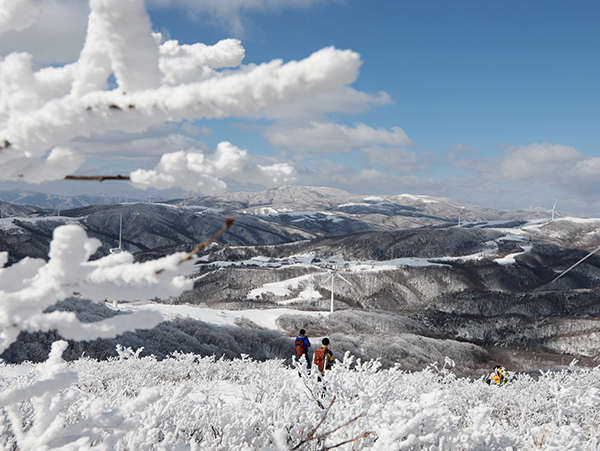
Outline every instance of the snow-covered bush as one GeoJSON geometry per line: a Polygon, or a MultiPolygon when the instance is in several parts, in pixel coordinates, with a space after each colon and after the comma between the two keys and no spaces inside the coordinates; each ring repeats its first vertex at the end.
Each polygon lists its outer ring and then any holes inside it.
{"type": "Polygon", "coordinates": [[[397,367],[382,371],[377,361],[356,362],[348,355],[332,367],[321,382],[301,364],[289,368],[282,360],[255,361],[248,358],[229,360],[179,353],[160,361],[125,348],[119,348],[119,356],[105,361],[84,358],[68,363],[61,360],[59,343],[48,362],[26,366],[0,365],[1,404],[6,414],[0,426],[0,446],[9,450],[18,443],[19,449],[220,450],[318,450],[348,442],[338,448],[344,450],[597,450],[599,445],[600,368],[541,373],[537,381],[525,375],[502,387],[490,386],[483,381],[458,378],[445,366],[434,365],[424,371],[408,373],[397,367]]]}
{"type": "MultiPolygon", "coordinates": [[[[91,0],[86,40],[78,61],[61,67],[47,67],[34,71],[33,55],[14,52],[0,60],[0,180],[21,180],[34,183],[61,179],[75,171],[88,157],[86,151],[72,144],[73,139],[115,131],[137,133],[164,122],[251,114],[323,93],[335,91],[356,80],[360,63],[359,55],[349,50],[321,49],[304,60],[241,66],[245,51],[238,40],[227,39],[209,47],[203,44],[181,45],[176,41],[162,42],[162,35],[154,33],[143,0],[91,0]],[[108,85],[112,78],[117,87],[108,85]]],[[[163,320],[160,314],[149,312],[119,315],[94,322],[81,322],[74,312],[46,311],[51,305],[76,293],[90,300],[118,299],[123,300],[166,298],[179,295],[193,285],[185,276],[193,267],[192,257],[182,253],[137,264],[127,252],[89,260],[101,243],[88,237],[80,226],[66,225],[55,229],[48,260],[26,258],[6,268],[8,255],[0,251],[0,352],[5,351],[22,332],[52,331],[67,339],[84,340],[113,337],[128,330],[153,328],[163,320]]],[[[102,449],[155,447],[181,434],[196,435],[191,429],[168,431],[155,427],[186,392],[175,391],[171,398],[140,390],[136,399],[109,398],[103,402],[71,385],[77,378],[76,372],[62,372],[65,342],[54,346],[41,378],[22,388],[8,387],[0,396],[6,420],[1,422],[5,449],[79,449],[85,447],[102,449]],[[138,413],[152,411],[142,422],[138,413]],[[170,399],[165,405],[159,399],[170,399]]],[[[176,186],[209,194],[225,189],[224,178],[273,186],[294,179],[294,169],[286,163],[258,164],[249,159],[248,151],[222,141],[211,155],[181,150],[164,156],[154,169],[133,171],[128,178],[139,188],[176,186]]],[[[41,13],[43,1],[14,0],[0,4],[0,33],[28,28],[41,13]]],[[[212,431],[213,441],[222,438],[228,426],[218,422],[212,431]]],[[[221,414],[221,410],[195,406],[198,415],[221,414]]]]}

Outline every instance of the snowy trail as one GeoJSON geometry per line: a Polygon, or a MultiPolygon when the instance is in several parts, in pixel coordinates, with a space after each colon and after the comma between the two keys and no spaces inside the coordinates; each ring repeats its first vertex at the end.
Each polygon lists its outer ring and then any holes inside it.
{"type": "Polygon", "coordinates": [[[250,320],[261,327],[272,330],[280,330],[276,323],[276,319],[285,314],[297,314],[308,315],[316,317],[323,316],[327,316],[329,312],[312,312],[281,308],[277,309],[228,310],[218,309],[213,309],[191,305],[170,305],[150,302],[141,304],[134,303],[128,304],[118,304],[117,309],[123,311],[131,311],[148,310],[157,311],[163,315],[167,320],[178,318],[186,318],[198,320],[211,324],[222,325],[235,325],[235,320],[239,318],[245,318],[250,320]]]}

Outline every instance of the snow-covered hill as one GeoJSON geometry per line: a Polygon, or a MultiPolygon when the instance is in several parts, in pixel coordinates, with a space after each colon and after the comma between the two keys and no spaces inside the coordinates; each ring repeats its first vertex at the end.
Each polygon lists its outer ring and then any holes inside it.
{"type": "Polygon", "coordinates": [[[179,353],[161,361],[123,348],[119,349],[117,357],[108,361],[82,358],[67,364],[60,359],[60,344],[45,364],[0,365],[0,386],[8,413],[0,426],[0,442],[5,449],[74,449],[253,450],[276,451],[325,449],[386,451],[393,450],[564,450],[597,451],[600,369],[579,369],[576,364],[561,372],[536,372],[534,378],[521,374],[502,387],[485,384],[483,377],[474,380],[455,377],[451,361],[439,362],[420,372],[406,372],[401,368],[380,369],[375,361],[356,364],[350,356],[337,361],[321,382],[302,367],[291,368],[274,359],[259,363],[247,358],[230,360],[179,353]]]}
{"type": "MultiPolygon", "coordinates": [[[[79,224],[104,243],[94,257],[105,255],[119,243],[119,218],[123,218],[122,247],[142,261],[181,250],[190,250],[221,227],[226,216],[236,216],[235,225],[219,241],[205,250],[198,264],[194,289],[176,299],[162,300],[168,303],[225,310],[277,309],[282,307],[306,311],[329,311],[332,292],[330,273],[334,270],[347,281],[336,280],[333,289],[335,310],[354,312],[357,324],[368,322],[366,311],[389,311],[418,322],[427,333],[398,329],[390,334],[390,349],[429,349],[430,356],[453,352],[441,344],[444,339],[470,342],[470,352],[452,354],[464,363],[507,357],[497,345],[533,348],[538,357],[544,353],[554,354],[545,363],[564,352],[594,358],[598,347],[600,303],[597,285],[600,280],[600,259],[593,255],[566,276],[553,283],[556,276],[600,245],[599,220],[574,218],[546,219],[523,219],[529,212],[498,212],[464,206],[460,227],[451,217],[463,203],[423,196],[360,197],[336,190],[296,187],[286,187],[265,192],[228,194],[219,198],[188,199],[167,204],[134,203],[90,206],[60,211],[60,215],[24,214],[0,220],[0,247],[9,252],[11,264],[26,256],[46,258],[53,229],[64,223],[79,224]],[[410,228],[400,229],[391,226],[401,218],[410,218],[410,228]],[[507,220],[482,220],[503,215],[507,220]],[[428,226],[413,227],[427,220],[428,226]]],[[[330,318],[308,323],[323,334],[338,334],[339,351],[352,350],[355,355],[371,356],[373,331],[341,328],[330,318]]],[[[287,320],[274,330],[292,337],[303,324],[287,320]]],[[[401,357],[402,352],[379,353],[386,365],[401,357]]],[[[256,322],[247,318],[239,323],[243,327],[258,327],[256,322]]],[[[426,357],[414,360],[416,369],[426,361],[426,357]]]]}

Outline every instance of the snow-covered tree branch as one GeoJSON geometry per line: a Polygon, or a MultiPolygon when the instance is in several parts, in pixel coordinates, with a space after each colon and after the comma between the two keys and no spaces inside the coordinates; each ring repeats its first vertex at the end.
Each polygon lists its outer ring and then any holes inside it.
{"type": "MultiPolygon", "coordinates": [[[[0,350],[4,351],[17,337],[20,331],[56,330],[64,337],[78,340],[114,336],[127,330],[138,328],[151,328],[163,320],[160,314],[148,312],[109,319],[101,322],[82,325],[76,318],[74,313],[63,312],[43,313],[46,308],[76,292],[89,299],[99,301],[108,299],[132,300],[174,296],[192,287],[192,282],[183,276],[193,268],[193,260],[181,262],[187,257],[186,253],[173,254],[164,258],[143,263],[134,263],[132,255],[125,252],[90,261],[89,259],[101,244],[98,240],[88,238],[84,230],[78,226],[66,225],[55,230],[48,261],[27,258],[7,268],[0,269],[0,331],[0,350]]],[[[0,260],[3,267],[9,257],[6,252],[1,252],[0,260]]]]}
{"type": "MultiPolygon", "coordinates": [[[[278,60],[256,65],[242,66],[245,49],[237,39],[225,39],[212,46],[202,44],[182,45],[172,39],[163,43],[161,34],[154,33],[143,0],[91,0],[86,40],[77,62],[59,67],[46,67],[34,72],[31,53],[10,53],[0,64],[0,179],[34,182],[61,179],[76,170],[87,158],[84,151],[69,147],[69,140],[112,131],[139,132],[161,122],[209,118],[222,118],[286,104],[294,100],[336,90],[356,79],[361,62],[357,53],[329,48],[322,49],[303,60],[284,63],[278,60]],[[115,87],[108,82],[113,76],[115,87]]],[[[69,313],[42,314],[45,308],[75,292],[90,299],[139,299],[177,295],[192,285],[183,276],[192,263],[181,264],[182,255],[175,255],[142,264],[134,264],[130,254],[113,255],[93,261],[89,260],[99,245],[98,240],[88,239],[83,230],[74,226],[56,228],[48,262],[26,259],[11,267],[0,270],[2,304],[0,308],[0,348],[5,349],[21,331],[57,329],[65,338],[99,337],[122,332],[125,326],[115,319],[96,326],[81,326],[69,313]]],[[[212,193],[224,189],[223,177],[241,181],[260,181],[268,185],[284,183],[293,179],[294,171],[288,164],[258,165],[249,160],[247,151],[223,141],[212,155],[183,150],[165,155],[154,170],[134,170],[129,179],[139,188],[180,186],[186,189],[212,193]]],[[[34,21],[42,3],[32,0],[13,0],[0,5],[0,33],[9,29],[24,29],[34,21]]],[[[161,318],[131,318],[130,327],[153,327],[161,318]]],[[[0,253],[0,264],[6,265],[8,255],[0,253]]]]}
{"type": "MultiPolygon", "coordinates": [[[[161,44],[162,36],[151,31],[151,24],[142,0],[91,0],[86,41],[77,62],[60,67],[48,67],[33,71],[31,54],[11,53],[0,64],[0,163],[3,168],[0,180],[19,179],[35,183],[63,178],[72,173],[86,160],[86,155],[69,147],[69,140],[110,131],[140,132],[157,123],[208,118],[224,118],[284,105],[294,100],[336,90],[356,80],[361,60],[353,51],[323,48],[301,61],[284,62],[277,60],[257,65],[241,66],[245,51],[238,40],[226,39],[212,46],[202,44],[182,45],[172,39],[161,44]],[[114,76],[116,87],[108,85],[110,76],[114,76]]],[[[204,160],[203,154],[173,154],[165,156],[157,168],[149,173],[134,172],[133,184],[145,189],[153,183],[172,187],[173,163],[185,173],[183,188],[209,192],[221,188],[223,177],[240,177],[242,172],[257,175],[268,184],[290,181],[293,175],[292,167],[287,164],[256,166],[250,164],[243,151],[228,143],[221,143],[214,157],[204,160]]],[[[14,0],[0,7],[0,16],[12,17],[16,25],[25,13],[19,5],[31,2],[14,0]]]]}
{"type": "MultiPolygon", "coordinates": [[[[0,61],[0,180],[21,180],[32,183],[62,179],[76,171],[89,158],[85,151],[70,144],[74,139],[114,132],[138,133],[160,123],[255,114],[323,93],[335,92],[356,80],[361,62],[358,53],[329,47],[317,51],[303,60],[286,62],[276,60],[256,65],[242,65],[245,51],[239,40],[225,39],[211,46],[202,44],[183,45],[154,33],[143,0],[91,0],[86,39],[78,60],[65,66],[35,69],[31,53],[10,53],[0,61]]],[[[78,293],[89,300],[102,301],[106,299],[133,300],[177,296],[194,285],[186,276],[194,266],[193,255],[181,253],[142,263],[135,263],[131,254],[124,252],[90,260],[101,243],[88,237],[81,227],[67,224],[55,229],[48,260],[26,258],[7,268],[8,254],[0,251],[0,352],[6,350],[22,331],[55,331],[66,339],[83,340],[111,337],[135,328],[151,329],[164,319],[156,312],[140,312],[83,324],[71,312],[44,313],[55,302],[78,293]]],[[[109,449],[129,431],[140,425],[128,417],[158,400],[156,392],[144,393],[108,412],[93,400],[83,406],[88,419],[67,424],[59,411],[78,397],[72,386],[78,379],[77,373],[64,371],[61,355],[67,343],[55,343],[41,379],[23,388],[13,388],[0,394],[0,404],[12,425],[15,447],[22,449],[79,449],[101,443],[100,449],[109,449]],[[33,426],[23,429],[23,416],[16,404],[30,399],[34,409],[33,426]]],[[[128,178],[134,186],[145,189],[178,186],[188,190],[212,193],[225,189],[224,178],[273,186],[294,180],[294,169],[288,164],[255,164],[245,150],[223,141],[211,156],[185,149],[165,155],[154,169],[133,171],[128,178]]],[[[34,23],[44,3],[38,0],[11,0],[0,3],[0,33],[13,29],[22,30],[34,23]]],[[[156,437],[148,435],[148,443],[156,443],[156,437]]]]}

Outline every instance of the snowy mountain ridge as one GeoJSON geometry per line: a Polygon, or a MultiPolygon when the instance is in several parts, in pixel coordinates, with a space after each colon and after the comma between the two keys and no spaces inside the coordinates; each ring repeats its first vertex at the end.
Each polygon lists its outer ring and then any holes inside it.
{"type": "MultiPolygon", "coordinates": [[[[351,350],[354,355],[365,356],[380,352],[364,329],[369,312],[388,312],[421,324],[420,332],[389,329],[391,347],[398,350],[379,355],[390,366],[410,348],[415,370],[423,367],[427,359],[419,355],[450,355],[467,369],[494,359],[509,359],[503,354],[520,346],[530,347],[547,362],[555,362],[561,353],[573,353],[582,358],[594,358],[598,343],[600,300],[597,287],[600,277],[600,260],[594,255],[556,283],[552,279],[600,245],[599,219],[561,218],[517,219],[530,212],[491,212],[491,219],[473,221],[464,207],[460,224],[450,216],[427,216],[408,201],[420,202],[437,215],[456,213],[442,201],[404,196],[404,206],[381,196],[351,198],[342,191],[288,188],[268,192],[231,194],[221,198],[180,199],[166,203],[133,203],[96,205],[60,211],[60,216],[36,213],[0,220],[0,249],[9,251],[9,265],[27,256],[46,258],[53,230],[60,224],[78,224],[104,244],[93,258],[104,255],[118,245],[120,216],[123,220],[122,246],[142,261],[193,248],[222,227],[225,217],[236,216],[234,226],[215,244],[206,249],[198,263],[194,290],[162,302],[225,310],[258,310],[283,308],[317,312],[329,311],[332,286],[327,280],[334,269],[350,283],[337,282],[333,288],[335,310],[350,313],[355,329],[350,330],[334,317],[311,319],[299,312],[294,319],[282,319],[277,330],[291,336],[305,323],[325,334],[337,334],[337,353],[351,350]],[[398,228],[394,225],[409,219],[410,227],[398,228]],[[348,332],[361,338],[358,343],[347,337],[348,332]],[[288,213],[272,213],[286,207],[288,213]],[[260,207],[269,214],[258,214],[260,207]]],[[[239,319],[245,327],[258,327],[250,320],[239,319]]],[[[472,214],[486,217],[487,211],[474,208],[472,214]]]]}

